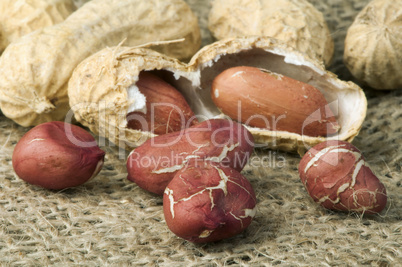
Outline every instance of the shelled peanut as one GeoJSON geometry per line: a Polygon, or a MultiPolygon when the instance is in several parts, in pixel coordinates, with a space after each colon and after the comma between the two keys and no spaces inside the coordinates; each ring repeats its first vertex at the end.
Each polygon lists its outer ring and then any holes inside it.
{"type": "Polygon", "coordinates": [[[333,113],[329,107],[328,103],[321,92],[311,85],[298,81],[277,73],[253,67],[241,66],[227,69],[215,77],[212,84],[211,91],[211,97],[216,106],[226,115],[249,126],[277,131],[286,131],[303,135],[314,136],[327,136],[332,135],[338,132],[339,126],[333,113]]]}
{"type": "Polygon", "coordinates": [[[31,129],[19,140],[13,152],[12,161],[13,167],[18,177],[27,182],[44,188],[56,190],[63,189],[80,185],[92,179],[99,173],[102,168],[104,160],[105,152],[100,149],[92,135],[78,126],[67,123],[55,121],[41,124],[31,129]]]}
{"type": "Polygon", "coordinates": [[[139,110],[128,113],[127,118],[127,127],[131,129],[135,129],[143,131],[148,131],[159,135],[182,130],[196,124],[198,121],[185,99],[178,90],[157,76],[149,72],[141,72],[137,81],[136,86],[138,88],[137,101],[143,97],[145,98],[146,105],[139,110]]]}
{"type": "Polygon", "coordinates": [[[248,227],[256,212],[256,197],[251,184],[240,172],[247,163],[254,147],[252,135],[242,125],[228,119],[213,119],[204,121],[184,130],[163,135],[152,138],[131,152],[127,159],[127,165],[128,179],[134,182],[140,187],[150,192],[163,196],[163,204],[165,219],[170,230],[180,237],[195,243],[216,241],[236,235],[248,227]]]}
{"type": "Polygon", "coordinates": [[[134,149],[127,158],[127,163],[128,179],[134,182],[143,189],[156,194],[162,195],[167,185],[173,178],[177,171],[185,167],[190,160],[219,162],[240,172],[246,164],[254,148],[254,141],[252,136],[248,130],[240,124],[230,120],[222,119],[213,119],[204,121],[184,130],[154,137],[148,140],[140,146],[134,149]]]}
{"type": "Polygon", "coordinates": [[[204,243],[217,241],[237,235],[246,229],[250,224],[256,214],[256,197],[251,184],[245,177],[235,170],[215,162],[207,161],[190,163],[176,174],[166,188],[163,198],[163,207],[165,219],[169,228],[173,233],[182,238],[197,243],[204,243]]]}
{"type": "Polygon", "coordinates": [[[299,165],[299,175],[307,191],[314,201],[328,209],[372,214],[380,212],[385,208],[387,201],[386,189],[382,183],[371,170],[361,152],[349,142],[331,140],[319,144],[310,149],[303,157],[299,165]]]}

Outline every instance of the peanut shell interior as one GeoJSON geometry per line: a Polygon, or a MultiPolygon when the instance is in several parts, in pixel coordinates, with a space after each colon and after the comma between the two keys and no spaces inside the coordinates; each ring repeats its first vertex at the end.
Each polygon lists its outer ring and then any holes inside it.
{"type": "MultiPolygon", "coordinates": [[[[210,95],[212,80],[225,69],[235,66],[247,65],[266,69],[312,85],[321,91],[327,100],[341,127],[340,131],[335,135],[328,137],[313,137],[282,131],[271,131],[264,129],[248,127],[258,144],[271,148],[302,153],[310,147],[327,139],[337,139],[351,141],[359,132],[366,113],[367,103],[364,93],[356,84],[339,80],[334,74],[325,70],[323,64],[292,49],[275,39],[267,37],[245,37],[219,41],[203,48],[186,64],[148,50],[122,49],[117,62],[116,70],[107,75],[96,77],[98,83],[102,84],[108,80],[108,85],[92,87],[95,92],[100,91],[102,96],[109,95],[108,88],[118,88],[122,97],[118,99],[124,104],[116,105],[115,99],[110,99],[112,106],[125,114],[143,106],[145,98],[131,92],[135,91],[135,81],[140,71],[152,71],[179,90],[184,96],[200,121],[224,116],[213,103],[210,95]],[[124,81],[117,77],[126,77],[124,81]]],[[[112,141],[120,143],[122,141],[130,146],[137,146],[153,135],[146,132],[141,132],[125,128],[126,124],[123,120],[119,119],[115,122],[108,120],[117,127],[115,133],[125,132],[124,136],[104,132],[112,141]]],[[[89,72],[95,72],[100,65],[99,55],[94,55],[87,61],[85,70],[78,68],[74,74],[89,83],[93,83],[92,79],[85,78],[89,72]],[[90,64],[91,60],[97,63],[90,64]]],[[[87,117],[79,109],[75,114],[79,121],[90,127],[95,133],[99,133],[99,124],[91,128],[87,117]]],[[[78,79],[73,76],[68,89],[73,99],[77,97],[73,91],[78,79]]],[[[111,57],[106,50],[99,54],[105,59],[111,57]]],[[[91,121],[96,121],[99,114],[91,114],[91,121]]],[[[70,100],[70,105],[75,105],[74,100],[70,100]]]]}

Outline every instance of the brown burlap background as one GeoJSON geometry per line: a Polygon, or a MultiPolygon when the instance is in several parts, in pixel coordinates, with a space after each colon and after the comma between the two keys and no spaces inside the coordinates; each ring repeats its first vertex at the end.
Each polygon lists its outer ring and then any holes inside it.
{"type": "MultiPolygon", "coordinates": [[[[118,149],[107,144],[103,147],[107,152],[105,165],[99,176],[82,186],[57,192],[49,191],[28,185],[16,177],[11,165],[11,158],[14,146],[27,129],[17,125],[5,117],[0,118],[0,266],[42,266],[46,265],[67,266],[83,265],[88,266],[124,266],[128,265],[163,266],[202,266],[244,265],[257,266],[272,265],[295,266],[342,266],[347,265],[396,266],[402,263],[402,174],[402,90],[379,92],[365,88],[368,99],[368,114],[360,134],[353,143],[362,150],[372,168],[387,188],[389,201],[385,211],[378,215],[361,217],[357,215],[327,211],[312,202],[299,179],[297,169],[300,156],[262,149],[257,150],[253,158],[253,167],[247,166],[244,171],[254,187],[258,198],[258,212],[250,227],[241,235],[217,243],[197,245],[181,240],[169,231],[164,221],[161,198],[145,192],[126,179],[124,158],[119,157],[118,149]]],[[[347,28],[356,14],[368,1],[334,0],[329,1],[309,0],[324,13],[336,43],[335,61],[330,69],[344,79],[352,79],[342,63],[343,42],[347,28]]],[[[209,1],[187,0],[199,17],[203,32],[203,45],[213,41],[206,27],[209,1]]]]}

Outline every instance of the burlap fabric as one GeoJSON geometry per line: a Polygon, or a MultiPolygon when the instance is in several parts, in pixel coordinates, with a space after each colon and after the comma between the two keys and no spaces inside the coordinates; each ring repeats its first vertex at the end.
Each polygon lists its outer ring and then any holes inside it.
{"type": "MultiPolygon", "coordinates": [[[[11,158],[14,146],[27,129],[17,125],[7,118],[0,117],[0,266],[80,266],[221,266],[225,265],[264,266],[280,265],[285,266],[397,266],[402,264],[402,174],[402,90],[390,92],[379,92],[365,88],[368,99],[368,114],[360,134],[353,143],[363,152],[372,168],[387,188],[389,201],[385,211],[378,215],[361,217],[357,215],[327,211],[317,205],[310,199],[298,177],[297,167],[301,157],[297,155],[262,149],[256,150],[253,156],[253,167],[247,166],[244,171],[254,187],[258,200],[258,209],[255,219],[245,232],[233,238],[216,243],[198,245],[187,242],[173,235],[168,229],[164,221],[161,198],[145,192],[126,179],[125,160],[123,152],[105,142],[103,147],[107,152],[105,165],[100,175],[90,182],[80,187],[54,192],[28,185],[16,177],[11,165],[11,158]]],[[[368,1],[334,0],[328,1],[310,0],[325,16],[335,40],[335,60],[330,70],[347,80],[352,78],[342,63],[343,42],[347,28],[356,14],[368,1]]],[[[203,28],[203,45],[213,41],[206,27],[209,1],[188,0],[197,15],[203,28]]]]}

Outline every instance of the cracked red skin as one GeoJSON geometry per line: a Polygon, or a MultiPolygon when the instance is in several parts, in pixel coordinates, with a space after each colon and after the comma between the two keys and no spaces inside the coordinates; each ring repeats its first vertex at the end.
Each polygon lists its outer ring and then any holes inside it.
{"type": "Polygon", "coordinates": [[[13,154],[12,161],[13,167],[17,175],[23,180],[31,184],[39,186],[44,188],[57,190],[80,185],[84,183],[97,174],[100,170],[103,164],[105,152],[98,147],[93,136],[83,129],[77,126],[62,122],[55,121],[41,124],[33,128],[24,135],[19,141],[15,147],[13,154]],[[84,147],[70,141],[68,136],[72,136],[89,147],[84,147]],[[65,131],[65,126],[71,127],[71,134],[65,131]]]}
{"type": "Polygon", "coordinates": [[[200,161],[220,155],[225,145],[233,145],[238,143],[239,145],[231,151],[221,160],[222,164],[240,171],[244,168],[254,148],[254,140],[252,135],[245,127],[238,123],[227,119],[212,119],[200,123],[194,126],[181,131],[154,137],[132,151],[127,160],[128,180],[135,182],[140,187],[155,194],[162,195],[167,185],[173,178],[177,171],[156,174],[152,171],[173,166],[183,164],[184,157],[180,156],[181,153],[188,153],[189,156],[194,150],[200,161]],[[141,159],[147,158],[153,164],[141,164],[141,159]],[[175,159],[170,161],[164,161],[164,156],[175,159]],[[169,145],[164,145],[170,142],[173,143],[169,145]],[[163,145],[162,147],[156,147],[159,145],[163,145]]]}
{"type": "Polygon", "coordinates": [[[168,226],[171,231],[178,236],[191,242],[198,243],[214,242],[234,236],[242,232],[250,225],[255,213],[251,216],[247,216],[244,210],[255,210],[256,202],[256,197],[253,189],[249,181],[237,171],[231,168],[222,166],[218,163],[210,162],[203,162],[201,166],[191,164],[177,173],[166,189],[163,199],[163,206],[165,219],[168,226]],[[206,188],[217,186],[221,180],[217,168],[221,170],[229,177],[227,184],[227,195],[221,188],[206,190],[206,188]],[[174,217],[172,216],[171,207],[171,197],[176,202],[173,206],[174,213],[174,217]],[[190,200],[182,200],[192,196],[190,200]],[[173,192],[170,198],[168,192],[173,192]]]}
{"type": "MultiPolygon", "coordinates": [[[[353,184],[353,174],[360,160],[366,161],[360,151],[350,143],[343,141],[332,140],[321,143],[315,146],[304,155],[299,165],[299,175],[307,191],[314,201],[320,204],[327,209],[343,211],[351,211],[361,213],[373,214],[381,212],[385,208],[387,201],[386,191],[385,187],[368,166],[362,166],[356,176],[354,186],[353,184]],[[305,172],[308,162],[312,160],[318,152],[332,146],[338,146],[343,149],[347,149],[350,151],[340,153],[336,152],[330,153],[326,153],[320,157],[318,161],[305,172]],[[342,190],[341,186],[347,184],[353,185],[342,190]],[[330,198],[320,203],[320,200],[326,197],[330,198]],[[338,197],[338,202],[334,203],[338,197]]],[[[328,150],[331,151],[336,148],[328,150]]]]}

